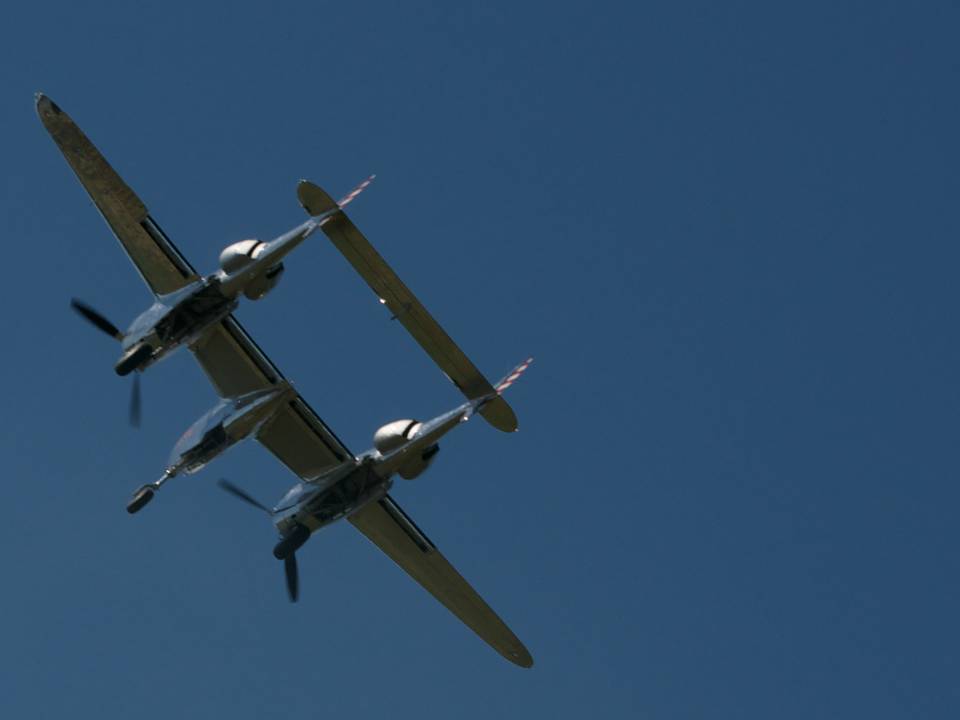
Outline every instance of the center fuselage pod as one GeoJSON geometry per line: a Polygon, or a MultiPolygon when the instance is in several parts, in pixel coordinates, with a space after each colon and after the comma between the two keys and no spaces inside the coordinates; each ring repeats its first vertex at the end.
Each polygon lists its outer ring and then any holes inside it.
{"type": "Polygon", "coordinates": [[[198,471],[213,459],[235,444],[255,433],[273,418],[277,411],[295,395],[293,389],[286,383],[222,401],[191,425],[174,446],[166,473],[170,477],[182,473],[190,474],[198,471]]]}
{"type": "Polygon", "coordinates": [[[168,467],[160,478],[154,482],[140,487],[127,504],[127,511],[132,514],[143,508],[166,482],[181,473],[194,473],[236,443],[257,432],[273,418],[279,409],[295,395],[295,391],[286,382],[236,397],[224,399],[192,425],[174,446],[168,467]]]}

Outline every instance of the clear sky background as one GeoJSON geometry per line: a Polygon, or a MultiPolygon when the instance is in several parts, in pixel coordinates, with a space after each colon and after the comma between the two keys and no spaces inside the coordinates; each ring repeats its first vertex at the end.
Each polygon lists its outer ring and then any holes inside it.
{"type": "MultiPolygon", "coordinates": [[[[958,606],[958,308],[959,12],[953,3],[838,2],[451,3],[66,3],[11,5],[0,24],[0,236],[4,251],[1,369],[4,377],[0,546],[0,713],[5,717],[306,717],[956,718],[960,710],[958,606]],[[508,437],[476,420],[450,436],[431,471],[392,494],[528,645],[537,662],[530,672],[513,667],[482,643],[346,523],[325,529],[300,552],[302,602],[288,604],[268,522],[214,487],[221,475],[272,502],[294,481],[290,473],[253,442],[238,447],[196,476],[173,480],[140,516],[123,512],[131,490],[160,476],[174,441],[217,397],[188,352],[180,351],[144,376],[144,427],[126,427],[129,382],[113,376],[116,346],[69,312],[69,297],[79,295],[124,326],[151,298],[33,112],[36,90],[44,90],[78,121],[197,269],[210,272],[223,245],[248,237],[271,238],[301,221],[295,182],[307,176],[339,196],[373,171],[379,179],[349,210],[353,219],[471,357],[494,380],[530,353],[537,362],[509,394],[522,430],[508,437]]],[[[293,255],[274,294],[239,308],[239,319],[352,451],[364,450],[378,425],[400,417],[432,417],[461,398],[320,234],[293,255]]]]}

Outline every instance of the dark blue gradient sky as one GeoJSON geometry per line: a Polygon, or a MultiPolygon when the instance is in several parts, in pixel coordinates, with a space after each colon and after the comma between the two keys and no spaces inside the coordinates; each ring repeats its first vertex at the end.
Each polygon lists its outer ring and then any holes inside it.
{"type": "MultiPolygon", "coordinates": [[[[955,718],[960,712],[958,633],[958,310],[960,12],[953,3],[825,2],[485,3],[164,3],[133,10],[126,3],[53,3],[9,7],[0,28],[0,235],[5,251],[0,363],[6,382],[2,428],[0,713],[5,717],[308,717],[955,718]],[[79,122],[196,267],[210,272],[223,245],[247,237],[270,238],[302,220],[294,184],[306,176],[339,195],[373,171],[379,179],[350,209],[356,223],[480,367],[494,379],[531,353],[537,362],[509,394],[522,430],[507,437],[476,421],[452,435],[428,475],[395,488],[393,495],[526,642],[537,661],[532,672],[515,668],[490,651],[346,523],[317,534],[301,553],[302,602],[288,605],[268,523],[214,488],[221,475],[270,501],[294,478],[256,444],[243,445],[194,477],[178,478],[135,519],[122,511],[130,490],[159,476],[176,437],[216,399],[200,370],[185,351],[144,376],[145,423],[139,433],[125,426],[128,385],[112,374],[117,349],[68,311],[69,297],[81,296],[123,325],[148,304],[149,296],[34,114],[32,93],[45,90],[79,122]]],[[[276,293],[239,311],[240,320],[350,448],[365,450],[376,427],[394,418],[433,416],[460,398],[322,236],[292,256],[276,293]]]]}

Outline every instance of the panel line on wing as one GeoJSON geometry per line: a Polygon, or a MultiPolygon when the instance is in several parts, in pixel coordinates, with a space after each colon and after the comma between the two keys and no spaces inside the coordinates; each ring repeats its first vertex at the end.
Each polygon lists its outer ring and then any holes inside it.
{"type": "MultiPolygon", "coordinates": [[[[306,404],[300,397],[290,403],[291,408],[296,415],[306,424],[308,428],[322,440],[324,444],[339,461],[342,462],[347,459],[340,450],[333,446],[322,433],[317,433],[313,424],[301,406],[304,406],[319,420],[318,416],[306,404]]],[[[329,434],[341,447],[345,447],[331,430],[321,421],[325,432],[329,434]]]]}
{"type": "Polygon", "coordinates": [[[185,279],[198,274],[179,250],[169,239],[169,238],[155,220],[151,216],[147,215],[147,217],[139,224],[151,237],[168,258],[173,266],[179,271],[185,279]]]}
{"type": "Polygon", "coordinates": [[[422,552],[428,553],[436,547],[410,517],[387,495],[378,502],[398,526],[409,536],[422,552]]]}
{"type": "Polygon", "coordinates": [[[249,356],[267,380],[272,383],[276,383],[285,379],[279,371],[268,359],[256,343],[235,319],[231,322],[225,322],[222,324],[241,348],[245,341],[256,353],[249,356]],[[237,337],[237,333],[241,333],[243,337],[237,337]]]}

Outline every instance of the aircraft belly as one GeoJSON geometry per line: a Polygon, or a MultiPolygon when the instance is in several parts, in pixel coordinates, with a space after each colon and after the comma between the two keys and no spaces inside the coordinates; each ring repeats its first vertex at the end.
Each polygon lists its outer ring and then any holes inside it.
{"type": "Polygon", "coordinates": [[[389,479],[385,480],[376,475],[368,465],[359,465],[353,472],[337,481],[311,498],[290,517],[291,522],[305,525],[313,532],[337,520],[348,517],[357,512],[370,503],[378,501],[387,494],[393,482],[389,479]]]}
{"type": "Polygon", "coordinates": [[[185,299],[172,308],[156,325],[155,331],[164,344],[175,346],[196,341],[208,328],[224,319],[237,307],[238,301],[222,297],[217,288],[208,286],[185,299]]]}
{"type": "Polygon", "coordinates": [[[200,470],[216,457],[238,441],[226,432],[222,422],[207,431],[199,442],[181,455],[173,467],[180,467],[186,474],[192,474],[200,470]]]}

